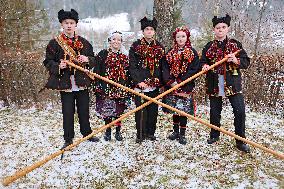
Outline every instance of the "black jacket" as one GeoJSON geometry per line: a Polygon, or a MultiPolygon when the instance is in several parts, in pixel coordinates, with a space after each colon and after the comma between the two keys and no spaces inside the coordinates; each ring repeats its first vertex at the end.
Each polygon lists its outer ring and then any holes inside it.
{"type": "MultiPolygon", "coordinates": [[[[234,39],[230,39],[226,38],[223,42],[218,42],[218,47],[224,52],[229,39],[230,43],[235,43],[238,49],[242,49],[238,55],[235,57],[239,58],[240,63],[235,70],[237,71],[237,75],[232,73],[234,73],[232,69],[230,67],[233,63],[226,62],[226,69],[224,74],[225,76],[225,92],[226,96],[233,95],[242,91],[242,80],[241,73],[240,69],[247,69],[250,64],[250,59],[247,54],[245,50],[242,47],[241,43],[234,39]]],[[[219,91],[218,84],[218,74],[214,68],[213,70],[209,70],[206,75],[206,80],[207,94],[217,96],[219,91]]],[[[204,48],[203,47],[202,56],[200,61],[201,69],[204,64],[212,65],[216,62],[214,60],[210,60],[206,55],[207,52],[209,48],[213,45],[214,41],[210,41],[210,42],[206,44],[204,48]]],[[[224,58],[224,54],[223,57],[221,58],[224,58]]],[[[234,52],[229,52],[232,53],[234,52]]]]}
{"type": "MultiPolygon", "coordinates": [[[[96,79],[94,85],[96,94],[98,94],[103,96],[107,96],[117,98],[122,98],[126,96],[127,92],[124,90],[106,82],[102,80],[98,79],[96,79]]],[[[109,77],[110,71],[108,71],[106,63],[107,58],[109,53],[112,53],[105,49],[101,50],[95,58],[94,72],[104,77],[109,77]]],[[[108,78],[110,79],[118,83],[127,87],[131,86],[130,85],[130,78],[128,68],[129,70],[129,61],[128,56],[124,55],[120,53],[115,53],[116,58],[120,55],[126,58],[126,62],[120,62],[121,66],[121,70],[115,70],[118,71],[123,72],[124,76],[125,74],[125,80],[121,77],[117,78],[108,78]]],[[[115,67],[111,66],[109,66],[113,68],[115,67]]]]}
{"type": "MultiPolygon", "coordinates": [[[[198,54],[196,50],[192,48],[192,50],[194,54],[194,58],[191,63],[187,66],[187,68],[186,72],[182,73],[180,73],[176,78],[174,75],[170,74],[170,69],[169,65],[167,61],[163,64],[162,70],[163,74],[163,80],[166,90],[170,89],[171,88],[171,84],[175,82],[180,83],[185,80],[192,76],[198,72],[200,67],[198,54]]],[[[195,85],[194,80],[192,80],[184,85],[178,89],[178,92],[182,92],[187,93],[192,92],[193,89],[195,85]]],[[[170,48],[169,52],[171,50],[170,48]]]]}
{"type": "MultiPolygon", "coordinates": [[[[47,83],[45,87],[49,89],[63,90],[70,89],[72,88],[71,83],[70,76],[74,74],[75,79],[75,83],[80,87],[86,87],[90,86],[91,82],[90,78],[83,72],[78,70],[74,71],[74,69],[68,68],[59,70],[60,59],[64,59],[64,51],[54,38],[53,40],[52,38],[47,46],[46,51],[46,57],[44,61],[43,62],[44,65],[47,69],[49,73],[49,78],[47,83]]],[[[84,55],[89,57],[89,64],[91,68],[94,64],[93,59],[90,57],[94,57],[93,48],[91,44],[85,39],[84,38],[79,36],[77,39],[83,43],[83,47],[81,51],[80,52],[81,55],[84,55]]]]}
{"type": "Polygon", "coordinates": [[[162,83],[162,64],[165,60],[165,58],[164,47],[157,41],[153,41],[149,44],[147,45],[155,49],[155,52],[159,52],[159,56],[154,55],[155,57],[159,57],[160,58],[156,58],[158,63],[158,66],[154,68],[153,76],[151,73],[149,67],[147,67],[143,66],[147,60],[146,59],[142,57],[141,53],[138,52],[139,47],[141,44],[141,39],[138,39],[138,40],[134,42],[130,48],[129,53],[129,70],[131,78],[135,87],[139,82],[144,82],[147,80],[157,79],[160,81],[154,86],[159,87],[162,83]]]}

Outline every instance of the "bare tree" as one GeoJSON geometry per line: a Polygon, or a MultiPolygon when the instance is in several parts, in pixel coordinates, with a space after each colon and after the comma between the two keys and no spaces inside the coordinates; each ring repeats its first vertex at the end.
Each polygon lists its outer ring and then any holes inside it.
{"type": "Polygon", "coordinates": [[[261,26],[264,13],[266,9],[266,2],[267,4],[266,0],[263,0],[262,5],[259,12],[259,19],[258,28],[257,30],[255,42],[253,54],[255,58],[257,54],[257,53],[260,40],[261,32],[261,26]]]}

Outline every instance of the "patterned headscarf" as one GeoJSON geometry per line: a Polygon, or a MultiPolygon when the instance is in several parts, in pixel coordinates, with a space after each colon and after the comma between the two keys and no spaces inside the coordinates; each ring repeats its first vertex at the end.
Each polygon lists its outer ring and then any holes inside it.
{"type": "Polygon", "coordinates": [[[185,44],[185,47],[191,47],[190,37],[190,33],[189,29],[185,26],[183,26],[176,28],[177,29],[173,32],[172,36],[174,41],[174,47],[178,46],[177,45],[176,37],[177,33],[181,31],[185,32],[187,36],[187,40],[185,44]]]}

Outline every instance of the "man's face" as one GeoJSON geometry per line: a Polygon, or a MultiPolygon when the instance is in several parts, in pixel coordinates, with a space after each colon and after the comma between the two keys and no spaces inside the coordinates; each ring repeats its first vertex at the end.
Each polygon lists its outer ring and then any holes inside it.
{"type": "Polygon", "coordinates": [[[61,25],[63,29],[64,33],[68,34],[69,35],[75,34],[74,33],[76,29],[77,25],[77,24],[75,20],[71,19],[66,19],[62,21],[61,25]]]}
{"type": "Polygon", "coordinates": [[[155,31],[153,27],[148,26],[148,27],[145,28],[142,33],[143,33],[143,34],[146,39],[150,39],[153,38],[154,34],[155,36],[155,31]]]}
{"type": "Polygon", "coordinates": [[[228,34],[229,30],[229,26],[227,24],[223,23],[218,23],[213,29],[215,36],[216,39],[219,40],[225,39],[227,34],[228,34]]]}

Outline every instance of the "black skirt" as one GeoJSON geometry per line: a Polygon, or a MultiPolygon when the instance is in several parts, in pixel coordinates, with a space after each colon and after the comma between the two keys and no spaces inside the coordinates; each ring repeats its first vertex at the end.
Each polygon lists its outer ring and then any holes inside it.
{"type": "Polygon", "coordinates": [[[101,118],[114,117],[118,117],[123,114],[127,106],[126,105],[126,99],[123,98],[113,99],[107,97],[103,97],[99,95],[96,95],[96,110],[97,116],[101,118]]]}
{"type": "MultiPolygon", "coordinates": [[[[185,112],[191,115],[194,115],[194,104],[193,95],[191,95],[188,97],[183,97],[175,95],[167,95],[167,96],[163,98],[162,102],[172,107],[185,112]]],[[[177,112],[175,112],[164,107],[162,108],[165,113],[170,113],[174,114],[177,112]]]]}

